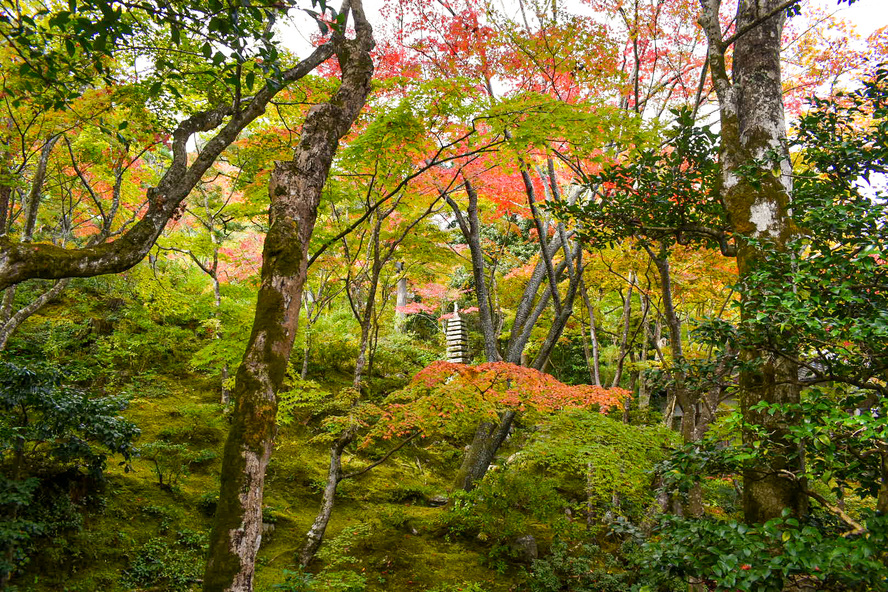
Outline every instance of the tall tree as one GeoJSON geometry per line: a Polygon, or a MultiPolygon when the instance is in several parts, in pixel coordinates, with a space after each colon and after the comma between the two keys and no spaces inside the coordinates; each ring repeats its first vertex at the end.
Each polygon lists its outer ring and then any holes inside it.
{"type": "Polygon", "coordinates": [[[230,432],[223,452],[220,496],[213,527],[203,586],[205,592],[248,592],[252,590],[255,559],[261,540],[262,506],[265,471],[271,456],[276,430],[277,393],[283,382],[296,332],[308,264],[308,249],[324,185],[340,140],[347,133],[366,101],[373,72],[372,50],[374,46],[372,29],[365,16],[361,0],[345,0],[340,10],[339,26],[333,29],[330,46],[338,59],[341,83],[330,99],[311,108],[304,122],[299,143],[292,160],[276,163],[269,185],[269,229],[264,243],[261,279],[253,327],[242,363],[237,372],[233,392],[235,405],[230,432]],[[355,37],[345,37],[345,24],[350,14],[353,20],[355,37]]]}
{"type": "MultiPolygon", "coordinates": [[[[780,57],[782,35],[787,9],[798,2],[781,0],[739,0],[736,15],[736,27],[732,34],[725,36],[719,20],[720,0],[701,0],[701,22],[708,39],[708,63],[712,82],[718,97],[721,134],[721,195],[733,231],[738,240],[737,257],[740,283],[746,281],[768,249],[784,250],[794,233],[790,218],[792,183],[792,168],[788,155],[780,57]],[[733,48],[730,76],[727,70],[727,51],[733,48]]],[[[744,348],[740,353],[741,366],[739,396],[744,419],[764,429],[782,453],[775,454],[765,466],[757,466],[744,472],[743,503],[745,518],[750,522],[762,522],[780,516],[786,508],[797,514],[805,513],[807,502],[803,482],[787,477],[785,471],[797,468],[802,461],[799,447],[787,438],[786,425],[792,420],[783,413],[768,414],[753,409],[760,402],[784,404],[798,403],[800,395],[797,364],[789,357],[755,348],[744,348]]],[[[741,315],[746,319],[756,311],[744,305],[741,315]]]]}

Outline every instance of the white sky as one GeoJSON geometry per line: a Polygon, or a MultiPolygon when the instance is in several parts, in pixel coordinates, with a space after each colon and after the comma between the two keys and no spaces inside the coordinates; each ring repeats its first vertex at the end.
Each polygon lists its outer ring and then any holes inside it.
{"type": "MultiPolygon", "coordinates": [[[[806,4],[811,4],[825,9],[834,11],[855,25],[859,33],[864,38],[877,29],[884,26],[888,25],[888,0],[859,0],[850,6],[843,4],[839,5],[837,0],[802,0],[806,4]]],[[[282,32],[286,40],[285,45],[299,55],[305,57],[310,51],[309,36],[317,30],[316,26],[303,11],[294,11],[294,19],[299,25],[285,28],[282,32]]],[[[379,29],[383,24],[380,9],[384,0],[363,0],[365,11],[372,25],[379,29]]],[[[499,0],[505,7],[513,3],[517,9],[518,5],[517,0],[499,0]]],[[[578,0],[567,0],[566,5],[578,4],[578,0]]],[[[329,4],[339,7],[337,0],[331,0],[329,4]]],[[[311,4],[307,0],[301,4],[307,6],[311,4]]]]}
{"type": "MultiPolygon", "coordinates": [[[[861,0],[850,6],[843,5],[838,11],[839,15],[855,24],[859,32],[865,37],[877,29],[888,24],[888,0],[861,0]]],[[[835,0],[814,0],[814,4],[827,8],[835,8],[836,4],[835,0]]]]}

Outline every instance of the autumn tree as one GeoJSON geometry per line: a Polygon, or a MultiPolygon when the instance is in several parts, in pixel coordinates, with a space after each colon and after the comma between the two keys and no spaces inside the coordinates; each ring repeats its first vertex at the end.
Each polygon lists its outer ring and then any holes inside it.
{"type": "Polygon", "coordinates": [[[331,445],[331,462],[319,512],[308,533],[299,560],[303,568],[312,561],[321,544],[334,507],[337,487],[344,480],[360,476],[385,461],[404,446],[419,437],[436,437],[461,439],[474,432],[478,422],[496,424],[505,410],[537,418],[563,410],[591,409],[596,407],[605,413],[625,405],[628,393],[621,389],[608,389],[587,385],[567,385],[540,371],[504,362],[485,363],[474,366],[444,362],[435,362],[417,373],[406,387],[391,394],[379,404],[360,399],[356,389],[347,389],[338,395],[335,412],[323,420],[323,432],[317,439],[331,445]],[[379,459],[360,469],[344,471],[342,461],[342,450],[356,439],[363,448],[372,443],[399,440],[379,459]]]}
{"type": "MultiPolygon", "coordinates": [[[[5,288],[30,278],[59,279],[124,271],[144,258],[165,226],[224,149],[252,122],[262,115],[272,98],[286,85],[307,75],[333,54],[331,44],[322,44],[306,59],[288,68],[274,41],[270,24],[277,16],[278,8],[232,7],[199,8],[188,4],[141,5],[124,11],[122,6],[89,3],[37,12],[22,4],[4,13],[0,25],[4,31],[6,55],[21,78],[15,106],[38,112],[47,108],[65,110],[84,96],[118,93],[131,97],[141,94],[151,97],[149,107],[155,108],[147,122],[169,145],[155,185],[144,193],[145,205],[137,217],[111,240],[94,245],[65,247],[48,243],[37,243],[8,234],[0,239],[0,287],[5,288]],[[195,159],[188,158],[188,142],[198,133],[210,133],[201,152],[195,159]],[[151,56],[147,68],[129,62],[136,53],[151,56]],[[172,121],[164,114],[179,111],[186,115],[179,121],[172,121]],[[140,74],[134,82],[126,80],[132,67],[140,74]],[[194,96],[193,88],[207,89],[205,96],[194,96]]],[[[122,121],[113,129],[96,120],[96,124],[113,138],[127,138],[122,121]]],[[[4,78],[9,89],[16,93],[8,76],[4,78]]]]}

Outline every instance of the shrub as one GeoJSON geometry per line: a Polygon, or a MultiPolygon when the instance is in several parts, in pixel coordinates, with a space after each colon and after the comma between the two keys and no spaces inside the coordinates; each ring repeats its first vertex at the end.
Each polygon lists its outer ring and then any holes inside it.
{"type": "Polygon", "coordinates": [[[126,408],[127,400],[117,397],[90,397],[83,392],[63,385],[61,372],[43,364],[27,368],[0,361],[0,459],[12,461],[12,475],[26,472],[29,464],[43,458],[62,468],[86,469],[93,478],[101,479],[108,453],[122,454],[126,463],[133,453],[132,441],[139,433],[139,429],[131,422],[120,417],[119,413],[126,408]]]}
{"type": "Polygon", "coordinates": [[[81,528],[80,508],[72,502],[68,489],[54,486],[54,479],[61,477],[64,482],[79,481],[89,487],[101,481],[108,454],[119,453],[127,464],[133,451],[132,440],[139,432],[135,425],[117,415],[127,405],[123,398],[100,397],[95,398],[63,385],[61,373],[44,364],[27,368],[0,361],[0,462],[11,469],[0,480],[0,580],[24,566],[34,549],[35,539],[40,536],[53,536],[81,528]],[[40,468],[41,478],[31,477],[37,464],[40,468]]]}
{"type": "Polygon", "coordinates": [[[210,517],[214,516],[219,498],[219,491],[207,491],[198,498],[197,506],[205,516],[210,517]]]}
{"type": "Polygon", "coordinates": [[[32,501],[34,491],[39,484],[39,480],[34,478],[18,481],[7,479],[0,474],[0,514],[3,518],[0,522],[0,577],[6,574],[13,573],[27,563],[31,550],[32,540],[43,533],[44,527],[42,523],[22,517],[22,512],[32,501]]]}
{"type": "Polygon", "coordinates": [[[659,426],[643,427],[627,425],[598,413],[585,410],[566,410],[555,415],[535,433],[532,440],[517,457],[514,464],[523,470],[537,471],[555,479],[574,498],[587,500],[586,508],[595,512],[594,520],[601,520],[606,516],[625,516],[638,519],[652,501],[651,475],[657,463],[665,457],[669,444],[675,440],[675,434],[659,426]]]}
{"type": "Polygon", "coordinates": [[[567,504],[556,490],[555,481],[515,471],[494,471],[488,473],[482,481],[470,492],[455,491],[449,508],[442,518],[443,523],[453,535],[472,537],[497,544],[527,533],[533,523],[550,521],[562,513],[567,504]]]}
{"type": "Polygon", "coordinates": [[[288,570],[282,570],[285,578],[284,582],[272,585],[272,589],[284,592],[311,592],[314,590],[313,585],[315,579],[312,574],[304,572],[301,569],[296,571],[288,570]]]}
{"type": "Polygon", "coordinates": [[[152,463],[155,475],[161,488],[169,491],[176,490],[181,479],[189,474],[189,469],[192,464],[209,461],[217,456],[216,452],[209,450],[193,451],[183,444],[174,444],[163,441],[154,441],[140,447],[139,454],[142,458],[152,463]]]}
{"type": "Polygon", "coordinates": [[[572,552],[564,540],[557,540],[553,543],[551,555],[533,561],[532,567],[527,579],[528,592],[559,592],[563,590],[574,592],[622,592],[631,588],[629,575],[617,566],[608,566],[610,570],[600,565],[604,556],[598,546],[587,544],[577,546],[572,552]]]}
{"type": "Polygon", "coordinates": [[[153,538],[140,547],[135,557],[123,574],[123,582],[130,586],[149,587],[160,592],[184,592],[190,589],[192,584],[199,578],[203,568],[203,557],[206,546],[206,536],[192,531],[178,532],[175,541],[159,537],[153,538]]]}

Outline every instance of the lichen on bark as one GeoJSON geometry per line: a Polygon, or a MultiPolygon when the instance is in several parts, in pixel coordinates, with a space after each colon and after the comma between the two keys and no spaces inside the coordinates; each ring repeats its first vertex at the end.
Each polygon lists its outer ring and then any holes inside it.
{"type": "MultiPolygon", "coordinates": [[[[782,0],[740,0],[737,10],[736,33],[729,39],[734,43],[731,76],[727,74],[725,54],[727,47],[718,18],[721,0],[701,0],[701,22],[709,42],[709,68],[719,102],[721,130],[722,198],[733,230],[738,239],[737,259],[740,283],[748,290],[757,290],[748,280],[768,249],[784,249],[795,231],[790,217],[791,181],[782,97],[780,61],[780,44],[785,14],[782,0]]],[[[780,516],[785,508],[796,514],[803,514],[807,508],[803,481],[793,478],[790,474],[802,464],[802,452],[786,438],[786,428],[791,418],[780,413],[769,415],[751,410],[758,402],[794,403],[799,401],[798,369],[788,359],[762,347],[748,346],[739,353],[744,365],[740,374],[739,396],[744,419],[765,429],[771,445],[780,451],[767,463],[744,472],[744,511],[747,522],[763,522],[780,516]]],[[[754,317],[748,298],[742,298],[741,323],[754,317]]],[[[743,437],[749,442],[757,436],[748,430],[743,437]]]]}

